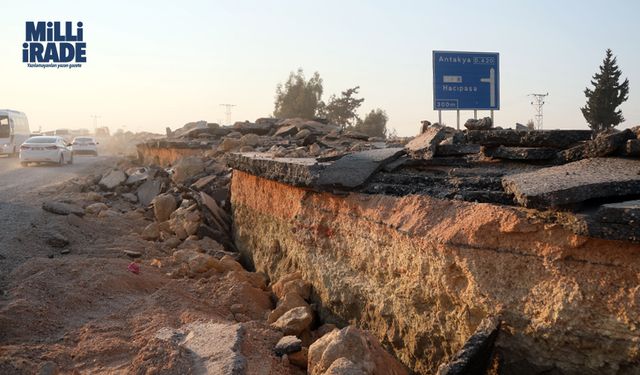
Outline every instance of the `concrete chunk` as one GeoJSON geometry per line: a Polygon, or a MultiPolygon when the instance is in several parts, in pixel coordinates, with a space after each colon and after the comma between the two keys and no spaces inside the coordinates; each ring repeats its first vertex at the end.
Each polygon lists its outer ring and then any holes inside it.
{"type": "Polygon", "coordinates": [[[159,180],[147,180],[137,189],[136,193],[138,200],[142,206],[148,206],[155,197],[161,192],[162,184],[159,180]]]}
{"type": "Polygon", "coordinates": [[[564,165],[541,169],[536,171],[505,176],[501,181],[506,192],[514,194],[517,202],[524,206],[534,208],[545,208],[580,202],[594,198],[601,198],[621,196],[636,194],[640,191],[640,160],[634,160],[618,158],[593,158],[570,163],[564,165]]]}
{"type": "Polygon", "coordinates": [[[73,214],[79,216],[83,216],[85,213],[83,208],[77,205],[63,202],[53,201],[47,201],[42,204],[42,209],[49,212],[60,215],[69,215],[73,214]]]}
{"type": "Polygon", "coordinates": [[[440,126],[432,126],[428,128],[421,134],[417,136],[404,147],[410,155],[415,158],[431,159],[434,155],[438,144],[446,138],[447,134],[447,128],[440,126]]]}
{"type": "Polygon", "coordinates": [[[504,146],[519,147],[544,147],[560,149],[566,148],[581,141],[585,141],[590,139],[592,134],[591,130],[548,130],[536,131],[512,130],[509,129],[505,130],[471,130],[467,131],[467,142],[490,147],[504,146]]]}
{"type": "Polygon", "coordinates": [[[318,162],[313,158],[274,158],[267,154],[261,153],[235,153],[227,156],[227,162],[230,167],[254,175],[300,187],[310,187],[314,186],[321,172],[328,164],[318,162]]]}
{"type": "Polygon", "coordinates": [[[510,147],[500,146],[496,148],[484,148],[484,155],[494,158],[513,160],[546,160],[555,158],[558,150],[551,148],[525,147],[510,147]]]}
{"type": "Polygon", "coordinates": [[[626,143],[623,150],[623,154],[627,156],[636,156],[634,157],[640,156],[640,140],[636,139],[628,139],[626,143]]]}
{"type": "Polygon", "coordinates": [[[325,187],[353,189],[365,183],[369,177],[386,165],[401,156],[405,151],[401,148],[386,148],[353,153],[345,156],[326,167],[320,174],[318,181],[318,185],[325,187]]]}
{"type": "Polygon", "coordinates": [[[640,230],[640,225],[638,225],[640,218],[640,200],[633,200],[624,202],[605,204],[600,206],[594,217],[599,221],[607,223],[616,223],[634,225],[640,230]]]}
{"type": "Polygon", "coordinates": [[[557,155],[560,162],[568,162],[580,160],[586,158],[600,157],[609,155],[624,147],[625,143],[635,136],[628,128],[625,131],[599,135],[593,140],[581,144],[566,150],[562,151],[557,155]]]}
{"type": "Polygon", "coordinates": [[[120,170],[115,169],[102,176],[101,180],[99,181],[99,185],[104,189],[108,190],[112,190],[126,181],[127,177],[124,172],[120,170]]]}
{"type": "Polygon", "coordinates": [[[358,152],[346,155],[336,161],[321,163],[312,158],[273,158],[266,154],[254,153],[230,154],[227,160],[230,167],[258,176],[296,186],[313,188],[319,190],[336,189],[352,189],[362,185],[376,172],[399,157],[405,152],[402,148],[385,148],[358,152]]]}
{"type": "Polygon", "coordinates": [[[437,156],[452,156],[472,154],[476,154],[480,152],[481,145],[471,144],[441,144],[437,146],[436,153],[437,156]]]}

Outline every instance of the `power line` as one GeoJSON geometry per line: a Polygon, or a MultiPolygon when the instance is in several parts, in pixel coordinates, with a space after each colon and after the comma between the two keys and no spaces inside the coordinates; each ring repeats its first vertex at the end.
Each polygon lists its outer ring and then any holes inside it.
{"type": "Polygon", "coordinates": [[[544,94],[537,94],[533,93],[528,95],[533,97],[533,101],[530,103],[534,106],[535,112],[536,127],[539,131],[543,129],[543,106],[545,103],[545,98],[549,95],[548,93],[544,94]]]}
{"type": "Polygon", "coordinates": [[[220,104],[220,106],[225,107],[226,123],[226,125],[230,125],[231,123],[232,108],[236,106],[235,104],[220,104]]]}

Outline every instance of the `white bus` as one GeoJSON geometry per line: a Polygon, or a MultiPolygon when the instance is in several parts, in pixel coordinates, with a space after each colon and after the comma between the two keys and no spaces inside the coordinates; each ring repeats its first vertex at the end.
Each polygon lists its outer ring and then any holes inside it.
{"type": "Polygon", "coordinates": [[[0,154],[14,156],[18,153],[21,144],[30,137],[30,131],[28,121],[26,115],[21,112],[10,110],[0,110],[0,154]]]}

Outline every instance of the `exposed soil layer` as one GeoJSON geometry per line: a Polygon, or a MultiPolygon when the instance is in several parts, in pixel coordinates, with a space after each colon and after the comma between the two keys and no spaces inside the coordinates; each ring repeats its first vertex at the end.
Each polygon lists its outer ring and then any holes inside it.
{"type": "Polygon", "coordinates": [[[395,196],[355,193],[341,196],[311,191],[258,177],[234,170],[231,189],[235,241],[246,262],[274,279],[293,271],[300,271],[312,285],[321,316],[328,321],[349,322],[370,330],[406,365],[419,373],[431,373],[453,356],[486,316],[500,316],[503,321],[496,345],[503,372],[517,374],[540,373],[632,374],[640,372],[640,245],[578,236],[561,226],[542,221],[538,212],[518,207],[440,199],[424,195],[395,196]]]}

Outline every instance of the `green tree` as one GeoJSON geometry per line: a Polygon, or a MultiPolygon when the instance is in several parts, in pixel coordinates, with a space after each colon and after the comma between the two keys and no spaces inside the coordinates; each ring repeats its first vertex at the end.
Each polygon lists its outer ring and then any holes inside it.
{"type": "Polygon", "coordinates": [[[614,57],[611,50],[607,48],[605,58],[602,65],[599,68],[599,72],[594,75],[591,84],[595,87],[592,89],[586,88],[584,92],[587,99],[586,105],[581,110],[584,117],[592,130],[599,132],[608,129],[617,125],[624,121],[621,110],[615,109],[628,99],[629,87],[629,82],[626,78],[622,84],[620,84],[621,71],[618,69],[616,57],[614,57]]]}
{"type": "Polygon", "coordinates": [[[291,72],[286,83],[282,84],[278,84],[276,91],[274,117],[279,118],[291,118],[298,117],[307,119],[311,119],[317,116],[324,106],[324,104],[321,99],[323,91],[323,83],[318,72],[315,72],[313,76],[307,81],[302,69],[300,67],[296,73],[291,72]]]}
{"type": "Polygon", "coordinates": [[[364,100],[364,98],[355,98],[359,90],[359,86],[342,91],[341,96],[332,95],[323,113],[330,122],[343,127],[347,127],[355,125],[359,118],[356,112],[364,100]]]}
{"type": "Polygon", "coordinates": [[[375,109],[377,110],[372,110],[365,116],[364,120],[358,120],[354,130],[356,130],[372,137],[386,137],[387,133],[386,125],[388,121],[388,116],[384,110],[380,109],[375,109]]]}

